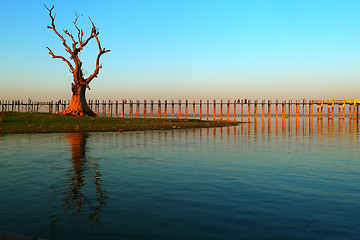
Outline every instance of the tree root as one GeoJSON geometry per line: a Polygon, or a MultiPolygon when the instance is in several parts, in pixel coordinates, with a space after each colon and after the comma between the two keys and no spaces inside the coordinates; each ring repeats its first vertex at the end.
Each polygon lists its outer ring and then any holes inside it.
{"type": "Polygon", "coordinates": [[[88,116],[95,117],[97,116],[92,110],[88,111],[86,111],[78,109],[68,109],[68,108],[63,111],[58,113],[61,114],[65,115],[82,116],[88,116]]]}

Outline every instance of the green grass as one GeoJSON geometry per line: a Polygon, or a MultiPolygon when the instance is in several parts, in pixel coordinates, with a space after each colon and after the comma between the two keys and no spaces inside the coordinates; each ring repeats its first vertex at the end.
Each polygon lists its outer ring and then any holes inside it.
{"type": "Polygon", "coordinates": [[[174,129],[191,128],[218,127],[229,126],[233,126],[237,124],[236,122],[218,121],[206,121],[191,119],[169,119],[147,118],[112,118],[90,117],[82,117],[68,116],[44,113],[29,113],[7,112],[0,112],[0,134],[19,133],[48,133],[71,132],[111,132],[126,131],[149,130],[174,129]]]}

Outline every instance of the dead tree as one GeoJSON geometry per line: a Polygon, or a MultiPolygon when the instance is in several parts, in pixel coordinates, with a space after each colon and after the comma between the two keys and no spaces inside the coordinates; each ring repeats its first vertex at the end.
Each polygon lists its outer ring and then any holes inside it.
{"type": "Polygon", "coordinates": [[[63,61],[68,65],[73,76],[73,82],[71,86],[72,93],[72,97],[68,107],[60,113],[68,115],[86,116],[97,116],[89,107],[86,100],[85,93],[87,87],[90,91],[89,83],[98,75],[99,71],[102,66],[99,62],[100,62],[100,57],[105,53],[111,51],[101,47],[100,41],[98,37],[99,33],[99,29],[95,27],[93,22],[89,16],[89,19],[92,25],[92,29],[89,37],[83,40],[83,33],[82,29],[78,27],[77,22],[79,17],[75,12],[75,19],[73,22],[77,32],[77,36],[73,37],[75,36],[67,30],[62,30],[71,40],[71,48],[67,43],[65,37],[59,33],[55,26],[55,14],[51,13],[54,7],[49,8],[45,5],[46,9],[49,11],[49,15],[51,20],[51,25],[47,26],[47,28],[52,29],[55,33],[61,40],[66,52],[70,55],[69,60],[62,56],[54,54],[48,46],[47,48],[52,58],[57,58],[63,61]],[[96,60],[96,66],[94,72],[89,76],[85,78],[82,68],[82,62],[80,59],[79,53],[86,47],[89,41],[94,38],[96,39],[99,50],[96,60]],[[69,61],[71,60],[73,64],[69,61]]]}

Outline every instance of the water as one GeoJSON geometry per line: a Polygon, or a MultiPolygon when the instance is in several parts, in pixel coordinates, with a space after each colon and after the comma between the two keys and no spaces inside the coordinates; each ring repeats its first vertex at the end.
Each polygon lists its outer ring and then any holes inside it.
{"type": "Polygon", "coordinates": [[[356,239],[360,234],[360,167],[359,122],[355,120],[313,120],[293,119],[264,121],[260,118],[254,123],[226,128],[183,130],[112,133],[25,134],[0,136],[0,232],[52,239],[356,239]]]}

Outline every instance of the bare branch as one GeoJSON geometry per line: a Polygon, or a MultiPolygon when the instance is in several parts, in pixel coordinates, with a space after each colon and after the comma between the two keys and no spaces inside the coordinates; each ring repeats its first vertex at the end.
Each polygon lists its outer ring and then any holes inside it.
{"type": "Polygon", "coordinates": [[[90,17],[89,16],[90,22],[91,22],[93,27],[92,28],[90,35],[82,44],[82,47],[85,47],[92,38],[94,38],[95,34],[98,34],[97,30],[92,21],[90,17]]]}
{"type": "Polygon", "coordinates": [[[101,67],[100,60],[101,55],[110,51],[102,48],[100,42],[98,38],[99,33],[99,29],[96,28],[93,22],[89,16],[89,19],[92,25],[90,36],[83,42],[83,33],[82,29],[78,27],[77,23],[79,16],[75,11],[75,19],[73,23],[77,31],[77,35],[78,41],[76,41],[74,35],[67,30],[63,30],[65,34],[71,38],[72,42],[72,49],[68,46],[64,37],[56,30],[55,23],[55,14],[51,13],[55,6],[49,8],[45,5],[46,8],[49,12],[49,16],[51,20],[51,25],[47,26],[47,28],[52,29],[55,33],[63,42],[65,49],[70,55],[70,59],[74,61],[74,67],[65,57],[56,55],[48,48],[50,55],[54,58],[58,58],[62,60],[67,63],[70,68],[70,72],[74,73],[73,74],[74,79],[74,86],[82,85],[86,85],[89,89],[89,84],[93,78],[97,77],[101,67]],[[84,79],[84,75],[82,71],[82,63],[79,57],[79,53],[88,43],[92,38],[95,38],[97,42],[99,50],[96,60],[96,66],[94,71],[88,78],[84,79]],[[76,44],[80,44],[79,48],[76,44]]]}
{"type": "Polygon", "coordinates": [[[54,58],[59,58],[61,59],[68,64],[70,68],[72,73],[74,72],[74,69],[70,62],[62,56],[58,56],[54,55],[54,54],[49,47],[46,48],[49,50],[49,54],[54,58]]]}
{"type": "Polygon", "coordinates": [[[92,38],[94,38],[94,35],[91,33],[89,37],[82,43],[82,47],[85,47],[92,38]]]}
{"type": "Polygon", "coordinates": [[[54,5],[49,9],[45,4],[44,5],[49,12],[50,17],[52,20],[52,26],[55,27],[54,22],[56,14],[55,14],[53,17],[51,13],[54,7],[54,5]]]}
{"type": "Polygon", "coordinates": [[[103,50],[99,51],[96,61],[96,66],[94,71],[93,74],[92,74],[86,79],[86,83],[89,84],[93,78],[97,77],[97,76],[99,72],[100,68],[102,68],[102,64],[99,63],[101,55],[107,52],[110,52],[110,50],[105,50],[105,47],[103,50]]]}
{"type": "Polygon", "coordinates": [[[92,34],[95,38],[97,42],[99,48],[99,52],[96,61],[96,66],[94,72],[86,79],[86,83],[89,84],[93,78],[95,78],[98,74],[101,67],[102,69],[102,65],[98,62],[100,62],[100,58],[102,54],[109,52],[111,51],[104,48],[102,50],[100,42],[98,38],[99,31],[96,28],[90,17],[89,18],[93,26],[91,36],[92,34]]]}
{"type": "Polygon", "coordinates": [[[51,26],[47,26],[47,28],[52,29],[58,36],[62,41],[64,46],[65,47],[67,52],[68,52],[72,55],[73,54],[70,48],[66,43],[66,42],[65,38],[61,35],[59,33],[56,29],[54,21],[55,21],[55,17],[56,15],[53,16],[52,13],[52,11],[54,7],[53,5],[50,9],[44,4],[44,5],[49,12],[49,15],[52,21],[51,24],[51,26]]]}
{"type": "Polygon", "coordinates": [[[78,43],[80,43],[80,49],[82,49],[82,29],[81,29],[77,26],[77,22],[79,17],[79,14],[78,16],[75,10],[75,21],[74,19],[73,23],[78,32],[78,43]]]}
{"type": "Polygon", "coordinates": [[[80,30],[77,26],[77,21],[79,17],[79,14],[78,16],[75,10],[75,20],[73,22],[77,30],[80,31],[80,30]]]}
{"type": "Polygon", "coordinates": [[[72,34],[69,33],[68,30],[63,30],[65,33],[66,34],[71,38],[73,42],[72,47],[73,45],[73,50],[75,50],[76,46],[76,44],[79,42],[76,42],[72,34]]]}

